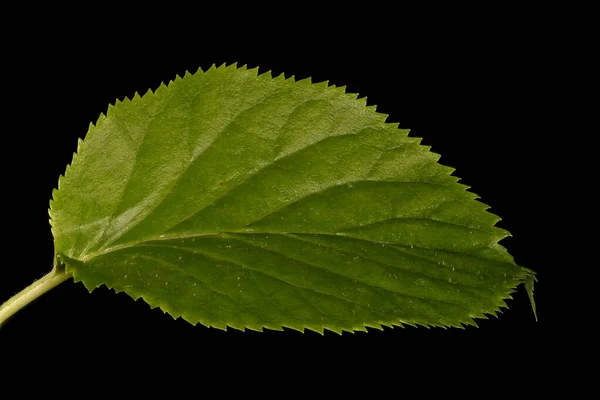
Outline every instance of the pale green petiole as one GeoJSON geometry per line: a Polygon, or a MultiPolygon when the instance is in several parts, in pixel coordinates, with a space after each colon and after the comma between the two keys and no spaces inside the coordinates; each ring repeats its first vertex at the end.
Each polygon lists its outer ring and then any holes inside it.
{"type": "Polygon", "coordinates": [[[13,315],[45,293],[57,286],[61,283],[72,277],[71,273],[66,272],[64,266],[60,266],[58,267],[54,267],[52,271],[40,279],[34,282],[29,286],[18,293],[0,306],[0,327],[13,315]]]}

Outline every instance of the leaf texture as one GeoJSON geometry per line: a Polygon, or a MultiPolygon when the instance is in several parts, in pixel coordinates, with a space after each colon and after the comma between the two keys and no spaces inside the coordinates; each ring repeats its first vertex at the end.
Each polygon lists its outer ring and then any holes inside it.
{"type": "Polygon", "coordinates": [[[404,131],[342,88],[257,73],[256,69],[226,65],[187,75],[142,96],[114,104],[89,130],[53,195],[50,211],[57,263],[62,264],[91,291],[102,284],[191,322],[219,328],[278,329],[356,331],[371,327],[411,325],[459,327],[498,312],[518,285],[533,278],[533,272],[518,265],[498,242],[509,233],[494,226],[499,220],[447,168],[437,163],[439,157],[404,131]]]}

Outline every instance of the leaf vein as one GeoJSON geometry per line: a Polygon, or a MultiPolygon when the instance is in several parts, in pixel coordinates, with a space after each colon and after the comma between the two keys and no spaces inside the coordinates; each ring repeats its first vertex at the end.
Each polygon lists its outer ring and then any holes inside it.
{"type": "MultiPolygon", "coordinates": [[[[200,254],[205,257],[213,261],[226,262],[237,267],[238,268],[242,266],[242,269],[247,269],[253,273],[261,273],[258,271],[244,267],[242,265],[235,263],[225,259],[217,258],[196,249],[172,245],[167,246],[163,245],[144,245],[144,247],[162,248],[166,248],[178,250],[191,254],[196,255],[200,254]]],[[[272,322],[272,319],[259,309],[252,307],[237,300],[231,296],[215,289],[207,283],[200,280],[192,274],[187,273],[180,269],[176,270],[181,272],[185,275],[190,277],[207,287],[211,290],[228,297],[229,298],[241,306],[243,310],[249,310],[251,307],[254,315],[262,317],[266,321],[272,322]]],[[[279,306],[278,302],[274,301],[271,294],[263,290],[256,283],[256,277],[255,280],[255,287],[269,298],[269,299],[274,306],[279,306]]],[[[304,289],[291,285],[299,292],[300,292],[304,289]]],[[[317,311],[322,313],[314,304],[313,306],[317,311]]],[[[174,268],[178,268],[175,264],[170,263],[174,268]]],[[[306,296],[302,293],[300,293],[302,297],[306,299],[306,296]]]]}
{"type": "MultiPolygon", "coordinates": [[[[177,185],[196,161],[207,151],[212,148],[219,139],[230,127],[233,124],[244,114],[250,110],[261,105],[269,98],[276,95],[291,90],[289,89],[284,89],[266,96],[256,103],[239,111],[215,136],[208,146],[196,155],[194,157],[181,172],[172,182],[159,201],[145,214],[144,218],[140,218],[139,220],[128,226],[112,239],[104,245],[107,246],[114,242],[124,235],[144,220],[152,215],[154,211],[160,207],[172,192],[177,185]]],[[[199,97],[199,93],[193,96],[195,98],[199,97]]]]}
{"type": "MultiPolygon", "coordinates": [[[[247,304],[241,302],[230,295],[224,292],[222,292],[216,289],[211,285],[204,281],[200,279],[196,276],[179,267],[175,264],[159,258],[145,254],[140,256],[140,258],[144,258],[152,260],[164,266],[168,266],[172,270],[192,279],[200,284],[204,287],[213,292],[219,295],[228,299],[236,304],[241,307],[241,311],[245,311],[256,310],[247,304]]],[[[255,316],[259,316],[256,311],[252,312],[255,316]]],[[[204,307],[200,304],[202,308],[207,309],[204,307]]]]}
{"type": "MultiPolygon", "coordinates": [[[[358,252],[353,252],[346,249],[343,249],[322,243],[318,243],[304,239],[294,234],[289,234],[285,236],[307,243],[331,249],[350,255],[358,256],[372,262],[393,268],[394,270],[409,274],[420,276],[445,283],[446,282],[442,279],[431,275],[421,271],[417,271],[413,269],[407,270],[392,264],[387,263],[365,256],[365,254],[358,252]]],[[[478,289],[476,286],[462,282],[456,282],[457,285],[465,286],[469,288],[478,289]]],[[[439,265],[433,261],[428,259],[421,259],[435,267],[439,267],[439,265]]],[[[464,271],[471,275],[475,275],[468,271],[464,271]]]]}
{"type": "Polygon", "coordinates": [[[340,229],[341,232],[349,232],[356,229],[360,229],[383,223],[394,220],[413,221],[418,222],[425,221],[429,221],[445,225],[467,229],[472,231],[476,231],[488,234],[493,236],[493,233],[482,229],[456,223],[441,220],[430,217],[404,217],[394,216],[380,220],[367,223],[363,225],[358,225],[340,229]]]}
{"type": "Polygon", "coordinates": [[[361,283],[365,285],[392,293],[430,303],[440,302],[455,305],[460,305],[463,303],[459,302],[429,298],[413,295],[381,286],[376,284],[361,280],[354,277],[348,276],[319,264],[313,264],[306,261],[272,249],[267,249],[257,245],[249,241],[242,240],[234,236],[226,236],[228,237],[248,244],[258,249],[280,255],[281,256],[290,260],[298,262],[312,268],[324,270],[330,273],[343,278],[353,283],[361,283]]]}
{"type": "MultiPolygon", "coordinates": [[[[283,160],[322,142],[328,139],[349,136],[354,136],[369,128],[366,128],[358,132],[334,136],[329,136],[307,146],[301,148],[277,160],[277,163],[273,160],[262,167],[248,174],[243,180],[226,191],[221,195],[213,200],[212,202],[208,203],[176,223],[172,226],[164,230],[162,233],[168,232],[197,215],[204,210],[230,195],[234,191],[245,184],[251,179],[266,171],[270,166],[276,166],[283,168],[279,163],[279,161],[283,160]]],[[[308,197],[313,194],[318,193],[322,190],[318,192],[312,192],[304,197],[308,197]]]]}
{"type": "MultiPolygon", "coordinates": [[[[238,266],[255,272],[276,280],[283,282],[289,285],[300,289],[314,292],[320,294],[335,298],[351,304],[361,305],[357,303],[336,295],[324,292],[313,288],[305,287],[299,285],[263,271],[256,269],[240,263],[239,262],[218,256],[212,253],[209,253],[205,251],[198,250],[200,254],[201,254],[216,261],[227,262],[238,266]]],[[[159,247],[176,248],[183,249],[178,246],[166,245],[162,245],[144,244],[143,247],[159,247]]]]}
{"type": "MultiPolygon", "coordinates": [[[[311,197],[317,195],[324,195],[325,192],[337,188],[350,184],[357,184],[369,182],[381,182],[367,179],[359,179],[355,180],[351,180],[342,182],[341,183],[337,182],[331,186],[323,185],[316,190],[309,193],[270,211],[266,214],[261,216],[257,219],[248,223],[244,226],[249,227],[258,223],[268,217],[311,197]]],[[[384,181],[388,183],[413,185],[432,185],[446,188],[448,187],[440,184],[427,182],[409,181],[384,181]]]]}

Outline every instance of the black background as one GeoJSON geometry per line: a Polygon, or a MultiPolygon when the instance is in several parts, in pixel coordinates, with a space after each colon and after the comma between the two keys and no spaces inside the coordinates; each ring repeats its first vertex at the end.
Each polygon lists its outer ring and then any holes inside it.
{"type": "Polygon", "coordinates": [[[169,315],[102,287],[89,294],[83,285],[65,282],[17,314],[0,331],[0,354],[21,353],[49,342],[52,348],[71,349],[94,356],[109,353],[124,356],[142,353],[154,355],[185,354],[214,364],[225,355],[235,363],[252,356],[278,364],[307,358],[324,365],[345,354],[351,360],[377,364],[388,358],[404,359],[431,348],[468,349],[494,359],[519,360],[529,346],[544,340],[548,317],[545,305],[549,267],[538,257],[544,251],[540,238],[542,167],[540,162],[545,133],[538,125],[542,111],[536,106],[544,91],[540,72],[543,49],[536,37],[521,35],[514,20],[511,30],[502,22],[483,21],[478,25],[444,25],[433,35],[425,25],[379,34],[357,28],[317,40],[300,37],[284,46],[272,40],[278,35],[262,36],[240,31],[233,40],[210,41],[218,33],[208,30],[185,36],[195,40],[183,44],[179,38],[137,36],[134,29],[119,32],[132,40],[116,40],[114,33],[94,41],[78,42],[73,33],[40,35],[5,47],[3,67],[3,98],[10,100],[2,106],[2,150],[4,230],[0,303],[50,270],[53,250],[47,211],[51,192],[76,148],[77,138],[83,138],[90,124],[118,98],[153,89],[181,74],[225,62],[259,66],[261,70],[347,86],[348,90],[364,96],[393,122],[397,122],[442,156],[440,163],[456,168],[456,173],[502,220],[498,225],[514,235],[502,242],[518,263],[540,273],[536,292],[540,322],[535,322],[524,288],[518,290],[501,317],[478,321],[480,328],[452,329],[397,328],[353,334],[278,332],[224,332],[173,320],[169,315]]]}

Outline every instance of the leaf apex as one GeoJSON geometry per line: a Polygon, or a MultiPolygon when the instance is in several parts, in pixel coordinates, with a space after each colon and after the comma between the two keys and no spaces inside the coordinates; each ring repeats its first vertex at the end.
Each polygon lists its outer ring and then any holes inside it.
{"type": "Polygon", "coordinates": [[[537,281],[535,274],[529,274],[525,279],[524,285],[529,298],[532,309],[534,316],[536,322],[539,321],[537,311],[534,295],[534,282],[537,281]]]}

